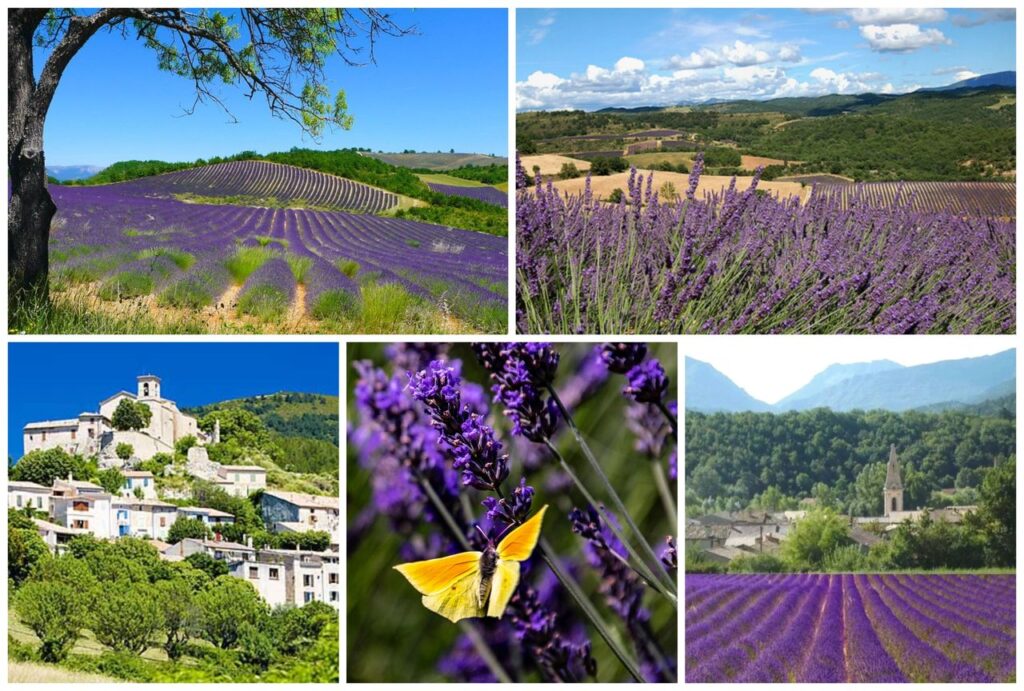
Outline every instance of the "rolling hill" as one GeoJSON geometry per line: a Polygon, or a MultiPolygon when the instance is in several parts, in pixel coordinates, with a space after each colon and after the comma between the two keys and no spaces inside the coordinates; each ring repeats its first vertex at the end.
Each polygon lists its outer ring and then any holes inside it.
{"type": "Polygon", "coordinates": [[[201,417],[215,410],[230,408],[241,408],[257,415],[269,429],[283,436],[301,436],[327,441],[337,446],[339,442],[338,418],[339,412],[339,397],[319,394],[288,392],[280,392],[272,394],[233,399],[211,404],[189,408],[184,412],[197,417],[201,417]]]}
{"type": "Polygon", "coordinates": [[[402,153],[362,152],[364,156],[376,159],[395,166],[418,169],[424,169],[442,171],[468,166],[507,165],[507,158],[482,154],[468,153],[427,153],[402,153]]]}
{"type": "Polygon", "coordinates": [[[703,412],[784,412],[828,408],[838,412],[856,410],[886,410],[896,412],[918,409],[957,409],[979,405],[1015,393],[1015,349],[993,355],[932,363],[908,367],[886,360],[848,365],[832,365],[816,376],[805,386],[773,405],[754,399],[710,365],[687,358],[686,391],[687,409],[703,412]]]}

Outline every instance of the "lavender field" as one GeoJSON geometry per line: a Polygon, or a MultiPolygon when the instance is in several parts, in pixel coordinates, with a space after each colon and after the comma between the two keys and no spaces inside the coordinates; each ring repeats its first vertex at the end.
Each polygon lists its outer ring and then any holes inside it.
{"type": "Polygon", "coordinates": [[[858,188],[848,195],[813,195],[809,200],[779,199],[757,190],[758,174],[748,189],[729,188],[706,196],[695,195],[703,166],[699,156],[690,175],[689,189],[654,189],[653,180],[632,172],[619,203],[609,203],[591,193],[589,177],[583,194],[564,196],[549,183],[533,187],[523,168],[517,167],[517,327],[523,333],[879,333],[1015,333],[1015,219],[915,210],[914,198],[905,194],[876,204],[878,197],[858,188]]]}
{"type": "Polygon", "coordinates": [[[686,576],[686,681],[691,682],[1003,682],[1015,680],[1015,575],[912,574],[738,574],[686,576]]]}
{"type": "MultiPolygon", "coordinates": [[[[201,190],[203,195],[256,193],[316,200],[317,206],[327,206],[333,198],[377,204],[365,185],[302,188],[303,170],[269,163],[288,172],[274,188],[269,179],[239,175],[225,177],[200,169],[113,185],[82,187],[51,185],[50,190],[59,210],[51,232],[51,264],[56,290],[86,285],[106,301],[149,300],[146,307],[200,311],[225,304],[230,311],[271,324],[277,330],[391,329],[403,320],[411,328],[434,328],[422,321],[447,320],[450,329],[502,330],[507,269],[507,247],[504,238],[410,220],[335,211],[183,202],[172,195],[183,189],[201,190]],[[409,315],[415,312],[433,315],[416,321],[409,315]],[[388,316],[387,310],[409,313],[388,316]]],[[[322,174],[317,180],[336,179],[322,174]]]]}
{"type": "Polygon", "coordinates": [[[427,184],[432,191],[447,195],[451,195],[465,197],[507,208],[508,204],[508,197],[507,193],[494,187],[488,186],[473,187],[458,185],[449,185],[431,182],[427,184]]]}

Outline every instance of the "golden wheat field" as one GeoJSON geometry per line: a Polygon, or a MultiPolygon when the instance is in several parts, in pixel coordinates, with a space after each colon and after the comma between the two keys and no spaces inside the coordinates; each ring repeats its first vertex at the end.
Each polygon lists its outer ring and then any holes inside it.
{"type": "Polygon", "coordinates": [[[534,170],[535,166],[539,166],[541,174],[546,176],[551,175],[556,175],[561,171],[562,165],[567,163],[575,165],[577,169],[581,172],[589,171],[591,166],[589,161],[569,157],[556,154],[543,154],[539,155],[520,157],[521,164],[526,172],[531,175],[534,174],[534,170]]]}
{"type": "MultiPolygon", "coordinates": [[[[608,198],[617,187],[625,192],[628,187],[629,171],[607,176],[591,177],[592,192],[596,197],[608,198]]],[[[794,197],[804,201],[810,189],[796,182],[761,181],[757,187],[779,198],[794,197]]],[[[645,180],[653,172],[655,190],[659,190],[667,181],[674,185],[677,194],[682,195],[688,190],[689,181],[688,174],[659,171],[639,170],[638,173],[643,175],[645,180]]],[[[733,177],[705,175],[700,178],[697,195],[702,196],[721,191],[728,187],[733,177]]],[[[554,181],[555,187],[564,193],[573,194],[583,193],[586,177],[554,181]]],[[[746,189],[752,181],[751,176],[736,176],[737,189],[746,189]]]]}

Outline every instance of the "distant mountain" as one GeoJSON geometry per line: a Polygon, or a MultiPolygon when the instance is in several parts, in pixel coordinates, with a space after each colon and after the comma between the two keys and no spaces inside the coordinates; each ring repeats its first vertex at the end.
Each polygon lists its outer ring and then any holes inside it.
{"type": "Polygon", "coordinates": [[[89,178],[103,170],[104,166],[84,165],[76,166],[47,166],[46,171],[48,175],[62,181],[77,180],[89,178]]]}
{"type": "Polygon", "coordinates": [[[686,408],[703,412],[767,412],[770,408],[767,404],[757,400],[708,363],[686,357],[685,370],[686,408]]]}
{"type": "Polygon", "coordinates": [[[466,166],[508,165],[508,158],[486,154],[447,152],[397,153],[375,152],[359,152],[364,156],[376,159],[394,166],[418,169],[426,169],[438,171],[450,170],[466,166]]]}
{"type": "Polygon", "coordinates": [[[825,407],[838,411],[882,409],[897,412],[915,409],[929,411],[949,409],[987,409],[993,407],[985,403],[1016,395],[1015,349],[993,355],[932,363],[908,367],[886,360],[846,365],[832,365],[816,376],[805,386],[772,406],[756,400],[707,363],[688,359],[686,370],[686,408],[703,412],[765,411],[778,413],[825,407]]]}
{"type": "Polygon", "coordinates": [[[805,386],[775,404],[774,408],[788,409],[800,408],[800,400],[808,399],[844,382],[855,377],[862,376],[898,369],[903,366],[889,360],[881,360],[871,362],[851,364],[835,364],[830,366],[816,376],[805,386]]]}
{"type": "Polygon", "coordinates": [[[919,91],[946,91],[970,88],[1003,87],[1015,88],[1016,84],[1016,75],[1015,71],[1002,71],[983,75],[959,81],[946,86],[919,89],[919,91]]]}

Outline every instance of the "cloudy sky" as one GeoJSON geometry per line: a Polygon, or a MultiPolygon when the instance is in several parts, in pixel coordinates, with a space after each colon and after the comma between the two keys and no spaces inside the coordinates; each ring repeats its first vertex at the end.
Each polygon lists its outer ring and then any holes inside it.
{"type": "Polygon", "coordinates": [[[1015,69],[1015,15],[1013,9],[875,9],[839,10],[720,9],[716,10],[518,10],[517,17],[516,101],[518,110],[577,108],[591,110],[612,106],[666,105],[712,99],[766,98],[844,93],[902,93],[922,87],[944,85],[981,74],[1015,69]]]}

